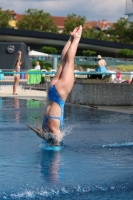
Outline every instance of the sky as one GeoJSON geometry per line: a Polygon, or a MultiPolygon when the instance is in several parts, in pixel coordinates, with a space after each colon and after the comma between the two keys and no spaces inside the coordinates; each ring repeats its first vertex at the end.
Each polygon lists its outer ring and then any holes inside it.
{"type": "Polygon", "coordinates": [[[73,13],[79,16],[85,16],[87,21],[101,21],[105,19],[109,22],[114,22],[118,21],[121,17],[127,17],[125,14],[126,0],[0,0],[0,7],[4,10],[13,10],[18,14],[24,14],[26,10],[30,8],[39,10],[43,10],[45,12],[50,13],[50,15],[55,16],[60,16],[67,17],[68,14],[72,14],[73,13]]]}

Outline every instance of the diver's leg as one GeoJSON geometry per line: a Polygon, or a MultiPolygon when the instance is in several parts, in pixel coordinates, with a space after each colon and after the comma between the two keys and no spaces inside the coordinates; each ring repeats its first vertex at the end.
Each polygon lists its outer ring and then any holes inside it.
{"type": "Polygon", "coordinates": [[[73,36],[78,29],[78,27],[76,27],[70,34],[70,38],[69,39],[65,45],[62,51],[61,56],[61,63],[57,71],[50,84],[50,86],[54,85],[60,78],[62,73],[62,71],[65,65],[66,61],[66,56],[67,52],[70,47],[70,45],[71,45],[73,40],[73,36]]]}
{"type": "Polygon", "coordinates": [[[70,37],[68,41],[64,47],[61,54],[61,63],[64,65],[66,61],[66,54],[73,40],[73,36],[78,29],[78,27],[77,27],[70,33],[70,37]]]}
{"type": "Polygon", "coordinates": [[[63,49],[61,55],[61,62],[59,67],[57,71],[50,84],[50,86],[54,85],[59,79],[61,75],[63,67],[64,67],[65,61],[65,55],[70,46],[72,42],[72,38],[70,35],[70,37],[63,49]]]}
{"type": "Polygon", "coordinates": [[[67,97],[73,86],[74,80],[74,58],[76,54],[77,48],[81,37],[82,31],[82,27],[81,25],[75,33],[74,32],[72,44],[70,46],[67,52],[66,56],[66,60],[64,68],[63,68],[61,76],[58,82],[56,82],[55,87],[59,95],[62,99],[64,101],[65,101],[67,97]]]}

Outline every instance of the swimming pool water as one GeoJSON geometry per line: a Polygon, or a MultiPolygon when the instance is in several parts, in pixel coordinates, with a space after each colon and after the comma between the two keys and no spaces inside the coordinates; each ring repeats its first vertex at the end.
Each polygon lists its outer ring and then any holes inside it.
{"type": "Polygon", "coordinates": [[[58,200],[62,199],[83,200],[96,200],[100,199],[105,200],[118,200],[133,199],[133,115],[114,112],[104,111],[96,109],[90,109],[86,106],[65,105],[65,122],[63,132],[64,136],[63,141],[64,145],[61,149],[51,150],[46,150],[47,144],[24,125],[27,123],[33,125],[35,119],[37,118],[39,123],[41,124],[44,111],[46,105],[46,101],[26,100],[22,100],[15,98],[0,98],[0,199],[32,199],[40,200],[45,199],[53,199],[58,200]]]}

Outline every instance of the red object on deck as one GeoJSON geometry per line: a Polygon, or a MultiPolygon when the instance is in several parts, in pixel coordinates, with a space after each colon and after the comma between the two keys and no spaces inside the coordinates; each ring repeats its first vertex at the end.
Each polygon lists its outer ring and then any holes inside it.
{"type": "Polygon", "coordinates": [[[127,83],[130,84],[130,80],[126,80],[127,83]]]}
{"type": "Polygon", "coordinates": [[[121,74],[120,72],[116,72],[116,77],[119,78],[120,78],[121,74]]]}

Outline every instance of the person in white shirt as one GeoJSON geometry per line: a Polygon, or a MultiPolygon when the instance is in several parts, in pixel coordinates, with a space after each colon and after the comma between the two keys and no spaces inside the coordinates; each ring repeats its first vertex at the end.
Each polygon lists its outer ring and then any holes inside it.
{"type": "Polygon", "coordinates": [[[36,65],[34,69],[36,70],[40,70],[40,66],[38,61],[37,60],[36,65]]]}
{"type": "Polygon", "coordinates": [[[116,77],[114,79],[114,83],[122,83],[121,74],[120,72],[116,72],[116,77]]]}

